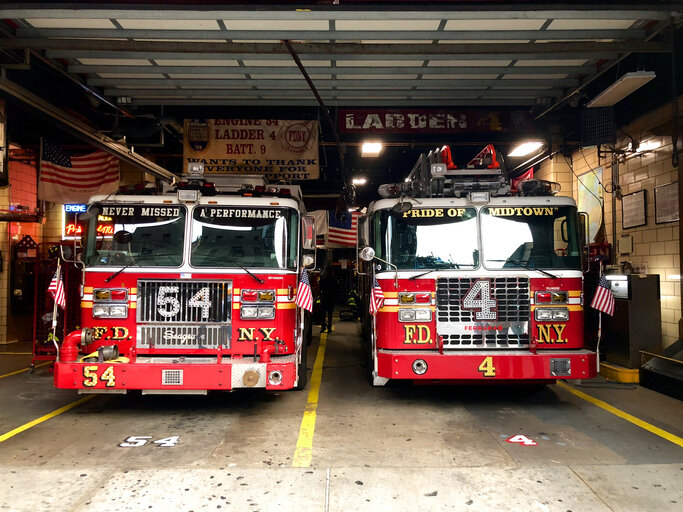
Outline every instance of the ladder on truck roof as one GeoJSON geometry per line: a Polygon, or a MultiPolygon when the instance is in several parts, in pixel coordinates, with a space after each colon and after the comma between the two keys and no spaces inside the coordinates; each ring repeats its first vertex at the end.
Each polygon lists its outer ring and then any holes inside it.
{"type": "Polygon", "coordinates": [[[417,161],[411,170],[406,180],[412,191],[416,192],[419,197],[461,197],[472,191],[485,191],[494,196],[509,195],[510,191],[510,185],[504,164],[500,161],[493,145],[489,144],[481,151],[463,168],[459,168],[453,163],[450,148],[446,146],[421,154],[417,161]]]}

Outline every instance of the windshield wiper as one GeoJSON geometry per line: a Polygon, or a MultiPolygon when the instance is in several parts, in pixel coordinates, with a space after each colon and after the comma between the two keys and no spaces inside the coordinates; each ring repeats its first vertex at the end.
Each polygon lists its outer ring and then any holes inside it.
{"type": "Polygon", "coordinates": [[[241,265],[236,265],[243,270],[249,275],[259,282],[259,284],[263,284],[264,282],[264,280],[263,280],[254,274],[245,267],[241,265]]]}
{"type": "Polygon", "coordinates": [[[554,279],[559,277],[549,272],[542,269],[530,266],[529,262],[525,262],[515,259],[509,258],[504,260],[487,260],[485,261],[512,263],[526,269],[540,272],[554,279]]]}
{"type": "Polygon", "coordinates": [[[130,262],[122,267],[112,275],[105,279],[105,282],[108,283],[114,279],[126,269],[136,264],[142,260],[152,256],[175,256],[172,254],[161,254],[145,253],[141,253],[130,262]]]}
{"type": "Polygon", "coordinates": [[[462,266],[474,267],[475,265],[468,263],[461,263],[449,262],[447,266],[443,266],[436,268],[431,269],[424,272],[420,274],[415,275],[408,278],[409,280],[413,280],[433,272],[445,269],[458,269],[462,266]]]}

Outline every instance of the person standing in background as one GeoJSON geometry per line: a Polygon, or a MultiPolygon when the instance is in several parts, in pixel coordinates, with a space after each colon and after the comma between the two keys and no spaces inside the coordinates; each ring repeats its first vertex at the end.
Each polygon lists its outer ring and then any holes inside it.
{"type": "Polygon", "coordinates": [[[332,324],[332,319],[337,297],[339,285],[335,276],[332,265],[328,263],[323,269],[320,279],[320,291],[321,297],[320,302],[322,311],[321,324],[321,333],[327,332],[331,332],[332,324]]]}

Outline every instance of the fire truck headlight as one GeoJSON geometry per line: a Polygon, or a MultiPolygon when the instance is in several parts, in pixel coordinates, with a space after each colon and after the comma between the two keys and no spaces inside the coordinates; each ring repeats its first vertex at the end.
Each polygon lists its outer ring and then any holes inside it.
{"type": "Polygon", "coordinates": [[[431,310],[427,309],[421,309],[415,309],[415,320],[418,321],[423,321],[427,322],[431,321],[432,317],[432,315],[431,310]]]}
{"type": "Polygon", "coordinates": [[[408,322],[423,321],[427,322],[431,321],[432,317],[432,313],[430,309],[426,308],[400,308],[398,314],[399,312],[399,321],[404,322],[408,322]]]}
{"type": "Polygon", "coordinates": [[[258,308],[258,318],[261,319],[273,319],[275,316],[275,307],[273,306],[262,306],[258,308]]]}
{"type": "Polygon", "coordinates": [[[404,322],[411,322],[415,321],[415,310],[413,309],[399,309],[399,321],[404,322]]]}
{"type": "Polygon", "coordinates": [[[92,314],[94,318],[127,318],[128,314],[128,307],[125,305],[108,306],[102,305],[95,305],[93,308],[92,314]]]}
{"type": "Polygon", "coordinates": [[[569,319],[569,313],[568,308],[553,308],[553,320],[564,321],[568,321],[569,319]]]}
{"type": "Polygon", "coordinates": [[[241,319],[256,319],[258,315],[258,308],[254,306],[243,306],[241,309],[241,313],[240,315],[241,319]]]}
{"type": "Polygon", "coordinates": [[[552,308],[537,308],[535,311],[535,317],[536,321],[551,321],[553,318],[553,312],[552,308]]]}

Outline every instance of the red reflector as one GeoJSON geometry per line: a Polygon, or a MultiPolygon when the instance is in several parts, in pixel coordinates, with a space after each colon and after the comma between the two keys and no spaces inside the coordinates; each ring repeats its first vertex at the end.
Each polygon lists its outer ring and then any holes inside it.
{"type": "Polygon", "coordinates": [[[122,301],[126,299],[126,290],[111,290],[110,293],[111,300],[116,301],[122,301]]]}
{"type": "Polygon", "coordinates": [[[144,190],[145,188],[145,184],[141,183],[139,183],[134,185],[134,190],[144,190]]]}
{"type": "Polygon", "coordinates": [[[291,193],[290,189],[286,188],[281,188],[279,192],[280,192],[281,195],[286,196],[290,196],[291,194],[291,193]]]}
{"type": "Polygon", "coordinates": [[[249,302],[254,302],[258,300],[258,292],[254,291],[244,291],[242,294],[242,301],[249,302]]]}
{"type": "Polygon", "coordinates": [[[265,192],[266,189],[265,186],[256,186],[254,189],[255,192],[261,193],[265,192]]]}
{"type": "Polygon", "coordinates": [[[428,293],[417,293],[416,296],[416,302],[419,303],[429,303],[431,298],[430,295],[432,294],[428,293]]]}
{"type": "Polygon", "coordinates": [[[539,303],[550,303],[551,301],[552,296],[550,292],[537,292],[536,295],[536,302],[539,303]]]}

